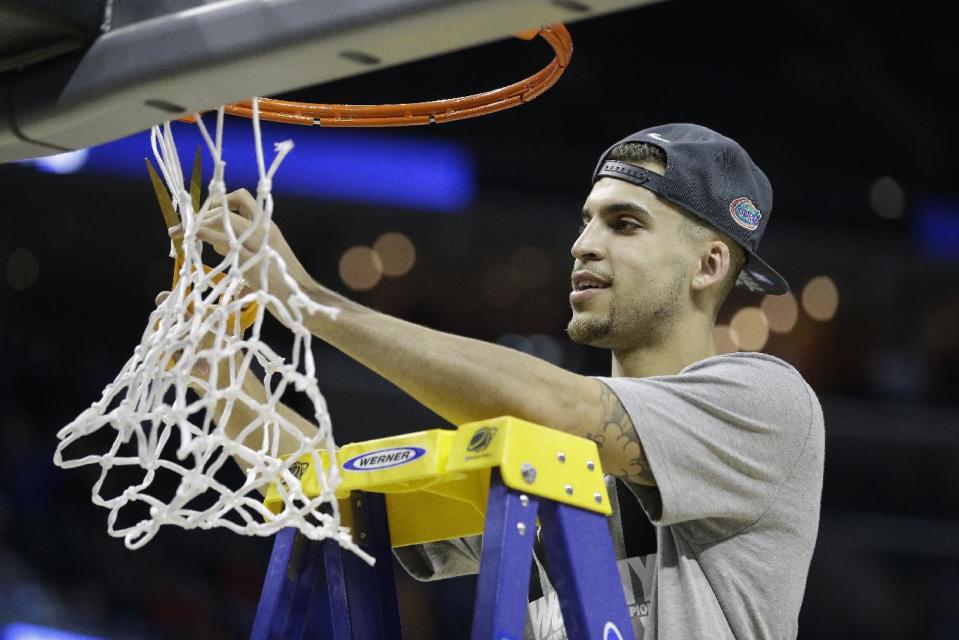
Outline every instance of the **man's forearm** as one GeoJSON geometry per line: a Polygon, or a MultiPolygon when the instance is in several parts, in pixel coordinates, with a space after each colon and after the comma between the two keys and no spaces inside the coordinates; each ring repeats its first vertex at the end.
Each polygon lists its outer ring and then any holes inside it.
{"type": "MultiPolygon", "coordinates": [[[[250,403],[238,399],[231,404],[228,417],[226,414],[227,404],[222,398],[216,402],[213,412],[213,418],[217,425],[222,427],[229,438],[239,441],[245,430],[259,418],[260,414],[252,405],[266,405],[267,395],[266,390],[261,381],[248,368],[241,383],[243,391],[251,399],[250,403]]],[[[310,437],[316,432],[317,426],[286,405],[278,401],[276,405],[277,411],[293,430],[310,437]]],[[[279,434],[278,453],[283,456],[295,452],[299,447],[301,440],[296,434],[285,428],[276,430],[279,434]]],[[[232,377],[229,359],[220,360],[215,383],[218,389],[223,389],[231,385],[232,377]]],[[[262,428],[254,428],[243,437],[242,444],[254,450],[262,449],[264,433],[262,428]]],[[[199,394],[206,394],[206,388],[195,382],[190,386],[199,394]]],[[[240,355],[235,355],[233,372],[240,372],[240,355]]],[[[237,461],[244,469],[248,466],[242,459],[237,461]]]]}
{"type": "Polygon", "coordinates": [[[317,313],[306,323],[312,333],[390,381],[454,425],[501,415],[512,415],[554,428],[576,433],[582,429],[580,408],[575,401],[584,384],[602,386],[597,382],[569,372],[535,357],[498,345],[433,330],[371,310],[320,287],[311,292],[317,301],[341,309],[335,321],[317,313]]]}
{"type": "Polygon", "coordinates": [[[388,380],[454,425],[504,415],[510,415],[593,440],[597,443],[604,470],[637,484],[654,485],[655,481],[634,427],[619,402],[607,387],[597,380],[572,373],[535,357],[501,346],[430,329],[368,309],[316,284],[307,289],[318,303],[341,309],[335,320],[320,314],[311,315],[306,324],[312,333],[388,380]]]}

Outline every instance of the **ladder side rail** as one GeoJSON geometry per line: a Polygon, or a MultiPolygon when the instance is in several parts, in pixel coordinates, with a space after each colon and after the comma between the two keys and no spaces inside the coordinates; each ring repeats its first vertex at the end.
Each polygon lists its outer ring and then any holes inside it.
{"type": "Polygon", "coordinates": [[[502,482],[498,469],[493,469],[491,479],[473,618],[471,640],[519,640],[523,637],[532,560],[533,541],[536,535],[536,518],[539,500],[510,489],[502,482]]]}
{"type": "Polygon", "coordinates": [[[553,501],[544,501],[540,508],[541,530],[540,534],[545,546],[552,581],[557,592],[569,640],[635,640],[606,517],[604,515],[553,501]]]}

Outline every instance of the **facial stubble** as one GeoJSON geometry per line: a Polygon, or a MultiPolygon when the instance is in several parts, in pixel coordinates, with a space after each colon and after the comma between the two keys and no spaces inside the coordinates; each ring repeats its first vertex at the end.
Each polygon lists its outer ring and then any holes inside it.
{"type": "Polygon", "coordinates": [[[620,300],[612,296],[605,314],[596,313],[592,315],[574,314],[567,326],[567,333],[572,340],[580,344],[615,350],[652,347],[662,342],[673,326],[673,320],[679,312],[679,303],[685,277],[684,268],[677,273],[665,281],[651,282],[650,291],[645,295],[635,288],[626,291],[620,300]]]}

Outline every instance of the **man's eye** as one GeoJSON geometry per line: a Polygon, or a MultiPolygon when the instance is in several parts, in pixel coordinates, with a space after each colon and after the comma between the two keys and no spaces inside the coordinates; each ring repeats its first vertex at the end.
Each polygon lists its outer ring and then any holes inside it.
{"type": "Polygon", "coordinates": [[[613,224],[613,229],[620,231],[628,231],[635,230],[641,228],[641,225],[637,222],[633,220],[629,219],[617,219],[613,224]]]}

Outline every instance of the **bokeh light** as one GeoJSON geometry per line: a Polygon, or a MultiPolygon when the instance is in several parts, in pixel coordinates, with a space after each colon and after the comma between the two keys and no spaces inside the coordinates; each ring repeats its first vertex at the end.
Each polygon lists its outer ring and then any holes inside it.
{"type": "Polygon", "coordinates": [[[765,314],[757,307],[743,307],[735,313],[730,323],[730,328],[738,340],[739,349],[746,351],[760,351],[766,344],[769,334],[769,324],[765,314]]]}
{"type": "Polygon", "coordinates": [[[342,280],[347,286],[356,291],[365,291],[371,289],[377,285],[381,279],[383,272],[383,267],[379,256],[372,248],[364,246],[352,246],[342,255],[339,264],[339,273],[342,280]]]}
{"type": "Polygon", "coordinates": [[[765,315],[768,322],[770,331],[780,334],[789,333],[796,325],[799,313],[798,303],[793,293],[789,292],[784,295],[773,295],[765,296],[761,303],[760,308],[765,315]]]}
{"type": "Polygon", "coordinates": [[[22,291],[30,288],[39,280],[39,261],[33,253],[24,248],[17,248],[10,254],[6,268],[6,274],[7,280],[11,288],[16,291],[22,291]]]}
{"type": "Polygon", "coordinates": [[[817,276],[809,281],[802,292],[802,307],[809,316],[818,321],[827,321],[832,319],[837,311],[839,302],[838,288],[829,276],[817,276]]]}
{"type": "Polygon", "coordinates": [[[67,174],[74,173],[82,169],[89,157],[90,153],[89,149],[79,149],[81,150],[70,151],[54,155],[38,158],[32,161],[39,170],[49,173],[58,174],[67,174]]]}
{"type": "Polygon", "coordinates": [[[416,253],[414,244],[407,235],[397,232],[389,232],[381,235],[373,244],[373,251],[380,257],[383,275],[391,277],[399,277],[408,273],[412,268],[416,259],[416,253]]]}
{"type": "Polygon", "coordinates": [[[869,192],[869,201],[872,208],[877,215],[889,219],[897,219],[902,217],[905,210],[905,194],[899,183],[889,176],[885,176],[875,181],[871,186],[869,192]]]}
{"type": "Polygon", "coordinates": [[[718,354],[732,353],[738,351],[739,347],[739,343],[738,338],[729,326],[724,324],[719,324],[714,327],[713,333],[716,349],[718,354]]]}

